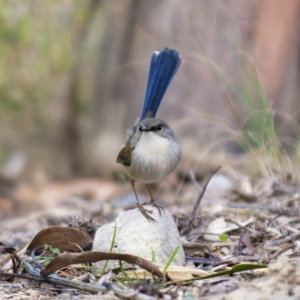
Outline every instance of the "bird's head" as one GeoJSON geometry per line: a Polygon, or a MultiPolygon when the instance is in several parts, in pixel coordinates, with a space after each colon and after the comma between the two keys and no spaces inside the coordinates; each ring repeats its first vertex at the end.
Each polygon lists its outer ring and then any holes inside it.
{"type": "Polygon", "coordinates": [[[138,130],[143,134],[144,133],[153,133],[161,137],[165,138],[174,139],[174,135],[171,129],[168,124],[164,121],[158,118],[146,118],[141,121],[138,126],[138,130]]]}

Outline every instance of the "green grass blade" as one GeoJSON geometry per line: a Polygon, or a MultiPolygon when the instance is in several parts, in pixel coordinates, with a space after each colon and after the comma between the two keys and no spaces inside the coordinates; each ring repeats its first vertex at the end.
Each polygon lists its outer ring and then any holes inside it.
{"type": "MultiPolygon", "coordinates": [[[[115,222],[115,224],[114,231],[112,241],[110,246],[110,250],[109,252],[111,253],[113,249],[115,242],[116,234],[117,230],[117,226],[115,222]]],[[[109,261],[107,259],[103,267],[101,272],[100,277],[102,277],[105,271],[109,261]]]]}
{"type": "Polygon", "coordinates": [[[177,246],[172,253],[169,259],[162,272],[165,273],[166,273],[167,270],[170,265],[174,259],[179,249],[179,246],[177,246]]]}

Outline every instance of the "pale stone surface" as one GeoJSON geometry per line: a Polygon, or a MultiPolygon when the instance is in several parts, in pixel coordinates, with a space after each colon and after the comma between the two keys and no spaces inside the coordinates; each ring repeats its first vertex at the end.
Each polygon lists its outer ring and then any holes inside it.
{"type": "MultiPolygon", "coordinates": [[[[166,263],[176,247],[179,246],[179,249],[172,264],[183,266],[185,262],[185,256],[177,227],[170,213],[165,210],[160,216],[157,209],[153,206],[145,205],[145,209],[154,211],[151,215],[157,222],[147,220],[141,213],[138,208],[121,213],[113,223],[106,224],[97,230],[93,246],[93,251],[109,252],[114,232],[115,225],[117,228],[113,252],[118,253],[123,253],[135,255],[152,261],[153,252],[157,263],[166,263]]],[[[119,267],[119,261],[110,261],[106,269],[106,271],[119,267]]],[[[94,264],[94,266],[99,273],[102,269],[104,262],[99,262],[94,264]]]]}

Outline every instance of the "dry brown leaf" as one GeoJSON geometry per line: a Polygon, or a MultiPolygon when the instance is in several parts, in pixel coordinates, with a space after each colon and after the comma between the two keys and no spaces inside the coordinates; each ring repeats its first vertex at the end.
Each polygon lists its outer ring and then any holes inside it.
{"type": "Polygon", "coordinates": [[[54,226],[42,230],[38,232],[29,244],[27,250],[31,251],[36,248],[47,244],[60,249],[61,250],[76,252],[90,248],[92,243],[92,239],[87,235],[83,232],[75,228],[67,227],[54,226]]]}

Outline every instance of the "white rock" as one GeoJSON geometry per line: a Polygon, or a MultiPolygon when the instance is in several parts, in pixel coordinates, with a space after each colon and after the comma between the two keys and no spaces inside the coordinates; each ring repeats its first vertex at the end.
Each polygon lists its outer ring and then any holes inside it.
{"type": "MultiPolygon", "coordinates": [[[[142,214],[138,208],[121,213],[113,223],[106,224],[97,230],[93,245],[93,251],[109,252],[113,237],[115,226],[117,226],[116,236],[113,251],[115,253],[123,253],[135,255],[152,261],[154,255],[156,263],[166,263],[170,257],[175,248],[179,245],[179,249],[172,263],[172,264],[182,266],[185,262],[185,256],[177,227],[171,215],[168,211],[162,212],[161,217],[155,207],[148,205],[144,205],[145,209],[154,211],[151,215],[157,222],[153,221],[148,221],[142,214]]],[[[109,261],[106,271],[119,267],[119,261],[109,261]]],[[[97,271],[100,272],[105,262],[106,261],[93,264],[97,271]]],[[[126,266],[124,262],[122,266],[126,266]]]]}

